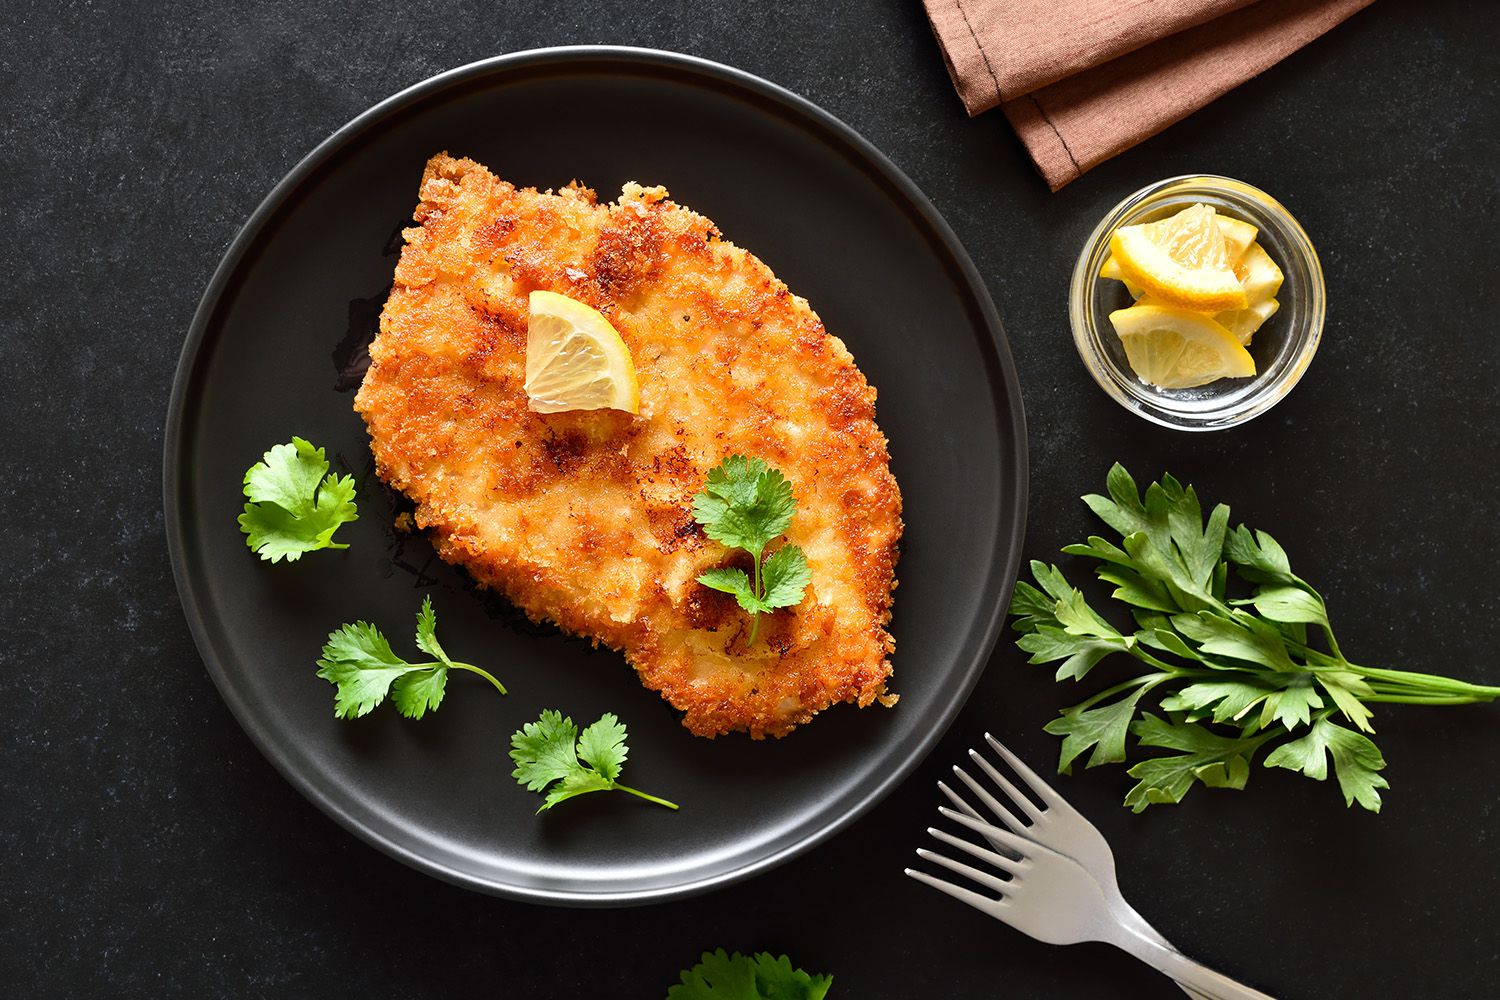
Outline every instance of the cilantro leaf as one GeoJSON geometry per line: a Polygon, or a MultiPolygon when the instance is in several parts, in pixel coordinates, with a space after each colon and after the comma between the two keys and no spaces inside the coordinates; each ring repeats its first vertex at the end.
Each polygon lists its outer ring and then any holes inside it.
{"type": "Polygon", "coordinates": [[[746,611],[755,614],[771,610],[770,606],[756,594],[748,574],[742,569],[727,567],[709,569],[698,577],[698,581],[709,588],[734,595],[742,608],[746,611]]]}
{"type": "Polygon", "coordinates": [[[1287,553],[1271,535],[1240,525],[1230,529],[1228,506],[1202,504],[1194,488],[1166,475],[1142,489],[1118,463],[1106,476],[1106,494],[1082,498],[1094,513],[1119,535],[1118,542],[1094,534],[1062,551],[1094,562],[1097,579],[1113,587],[1110,596],[1135,620],[1135,632],[1122,633],[1091,605],[1058,567],[1031,561],[1033,584],[1018,580],[1010,608],[1018,644],[1035,664],[1057,662],[1057,681],[1090,677],[1106,662],[1136,661],[1136,674],[1066,710],[1045,729],[1063,738],[1058,767],[1063,772],[1089,750],[1088,766],[1126,760],[1131,732],[1140,747],[1164,747],[1178,753],[1146,759],[1128,770],[1138,781],[1125,800],[1132,809],[1179,801],[1194,784],[1242,789],[1254,755],[1272,743],[1266,763],[1321,778],[1332,755],[1347,802],[1378,811],[1383,761],[1370,738],[1374,703],[1451,704],[1493,701],[1500,689],[1426,673],[1365,667],[1349,661],[1337,643],[1322,594],[1292,571],[1287,553]],[[1157,699],[1166,719],[1143,710],[1149,696],[1157,699]],[[1346,730],[1330,720],[1339,714],[1355,728],[1346,730]],[[1322,632],[1315,646],[1311,626],[1322,632]]]}
{"type": "Polygon", "coordinates": [[[613,714],[607,713],[583,731],[578,740],[578,757],[610,782],[617,779],[627,758],[628,752],[625,742],[627,734],[626,728],[613,714]]]}
{"type": "Polygon", "coordinates": [[[678,805],[619,783],[618,779],[628,754],[626,727],[612,713],[607,713],[580,733],[571,718],[551,709],[543,711],[536,722],[528,723],[512,735],[510,757],[516,766],[511,775],[529,791],[547,792],[538,813],[578,795],[599,791],[621,790],[675,810],[678,805]]]}
{"type": "Polygon", "coordinates": [[[335,685],[335,716],[346,719],[365,716],[389,696],[400,715],[417,720],[439,707],[444,697],[449,669],[459,669],[482,675],[504,695],[506,689],[491,674],[475,666],[450,660],[438,644],[435,632],[437,619],[427,596],[417,616],[417,645],[438,659],[434,662],[410,663],[398,656],[378,628],[364,620],[341,626],[330,634],[319,658],[317,676],[335,685]]]}
{"type": "Polygon", "coordinates": [[[417,646],[445,665],[451,665],[452,662],[440,645],[436,637],[436,616],[429,596],[424,596],[423,603],[417,615],[416,633],[414,639],[417,646]]]}
{"type": "Polygon", "coordinates": [[[703,491],[694,497],[692,504],[694,516],[709,537],[732,548],[742,548],[758,556],[770,541],[787,531],[795,512],[796,504],[791,485],[779,471],[768,467],[764,461],[732,454],[708,473],[703,491]]]}
{"type": "Polygon", "coordinates": [[[762,572],[762,582],[764,586],[764,601],[768,608],[777,608],[796,605],[804,599],[805,589],[812,579],[804,552],[799,546],[787,544],[776,550],[765,562],[762,572]]]}
{"type": "Polygon", "coordinates": [[[270,562],[298,560],[304,553],[326,548],[345,549],[348,545],[331,540],[338,526],[358,519],[353,477],[328,474],[329,466],[322,449],[295,435],[290,443],[274,446],[244,474],[243,491],[248,501],[237,520],[251,550],[270,562]]]}
{"type": "Polygon", "coordinates": [[[667,1000],[823,1000],[832,984],[832,975],[812,975],[793,967],[787,955],[775,957],[763,952],[750,957],[739,953],[727,954],[722,948],[712,952],[705,952],[697,964],[680,974],[681,983],[668,988],[667,1000]]]}
{"type": "Polygon", "coordinates": [[[445,695],[448,669],[445,665],[426,669],[409,670],[394,680],[391,686],[391,698],[399,713],[407,718],[420,719],[429,711],[435,711],[440,705],[445,695]]]}
{"type": "Polygon", "coordinates": [[[517,765],[511,776],[531,791],[540,791],[551,783],[562,779],[578,766],[575,742],[577,730],[570,718],[565,718],[557,710],[544,710],[536,722],[525,724],[522,729],[512,736],[512,749],[510,756],[517,765]]]}
{"type": "Polygon", "coordinates": [[[703,490],[692,498],[692,515],[708,537],[728,547],[747,551],[752,559],[752,572],[726,567],[707,570],[696,579],[705,586],[734,595],[741,608],[752,615],[752,624],[748,645],[756,641],[760,614],[800,603],[812,578],[802,548],[791,544],[783,545],[762,562],[766,546],[789,529],[797,506],[792,486],[783,475],[760,459],[731,454],[707,474],[703,490]]]}
{"type": "Polygon", "coordinates": [[[394,653],[388,643],[375,626],[362,621],[341,626],[330,634],[318,662],[320,668],[317,675],[336,685],[335,714],[342,718],[353,718],[365,715],[384,700],[392,683],[407,671],[408,665],[394,653]]]}

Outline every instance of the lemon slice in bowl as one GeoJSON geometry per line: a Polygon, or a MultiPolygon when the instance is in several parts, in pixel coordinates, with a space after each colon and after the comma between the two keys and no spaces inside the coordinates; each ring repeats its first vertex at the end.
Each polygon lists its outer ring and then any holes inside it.
{"type": "Polygon", "coordinates": [[[1122,275],[1141,288],[1152,299],[1172,306],[1210,312],[1244,309],[1250,303],[1232,266],[1229,250],[1213,209],[1200,203],[1159,221],[1122,227],[1111,234],[1110,249],[1122,275]]]}
{"type": "Polygon", "coordinates": [[[1128,278],[1124,274],[1115,258],[1112,254],[1104,262],[1099,273],[1100,278],[1122,281],[1131,297],[1138,299],[1143,295],[1143,290],[1128,278]]]}
{"type": "Polygon", "coordinates": [[[530,295],[525,387],[530,410],[543,413],[610,408],[639,413],[638,385],[630,351],[618,332],[600,312],[576,300],[550,291],[532,291],[530,295]]]}
{"type": "Polygon", "coordinates": [[[1249,306],[1274,298],[1281,286],[1285,277],[1279,267],[1266,251],[1257,243],[1251,243],[1238,261],[1233,264],[1233,269],[1247,297],[1249,306]]]}
{"type": "Polygon", "coordinates": [[[1255,242],[1258,235],[1258,228],[1251,224],[1232,217],[1216,214],[1216,222],[1225,240],[1227,255],[1231,265],[1240,260],[1250,245],[1255,242]]]}
{"type": "Polygon", "coordinates": [[[1273,315],[1279,310],[1279,301],[1273,297],[1257,302],[1253,302],[1246,309],[1219,313],[1214,316],[1214,320],[1232,333],[1242,345],[1249,346],[1255,332],[1273,315]]]}
{"type": "Polygon", "coordinates": [[[1256,374],[1254,360],[1232,333],[1212,319],[1199,313],[1162,304],[1139,304],[1110,313],[1110,319],[1121,339],[1131,367],[1142,380],[1165,389],[1180,389],[1200,386],[1222,378],[1244,377],[1256,374]]]}

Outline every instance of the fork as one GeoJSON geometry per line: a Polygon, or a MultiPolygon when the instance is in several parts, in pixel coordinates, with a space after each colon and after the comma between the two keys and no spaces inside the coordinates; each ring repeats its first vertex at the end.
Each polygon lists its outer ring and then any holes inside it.
{"type": "MultiPolygon", "coordinates": [[[[984,805],[1012,831],[1074,860],[1098,882],[1106,898],[1124,926],[1166,948],[1178,950],[1125,901],[1118,887],[1115,862],[1111,848],[1101,832],[1037,774],[989,733],[985,733],[986,741],[1046,806],[1039,809],[978,752],[971,748],[968,752],[972,760],[1029,818],[1030,824],[1022,822],[958,765],[953,766],[954,773],[984,805]]],[[[976,819],[984,818],[945,783],[939,780],[938,787],[957,809],[976,819]]],[[[1189,987],[1181,987],[1191,997],[1202,997],[1189,987]]]]}
{"type": "Polygon", "coordinates": [[[992,897],[908,868],[905,874],[978,909],[1039,940],[1058,945],[1098,940],[1116,946],[1174,979],[1189,995],[1219,1000],[1270,1000],[1267,995],[1216,973],[1182,955],[1125,902],[1118,889],[1113,855],[1099,831],[1003,745],[986,733],[987,741],[1047,806],[1039,808],[973,749],[969,756],[1032,822],[1024,823],[960,767],[954,773],[1010,830],[988,823],[952,789],[940,782],[939,787],[958,809],[940,808],[940,813],[978,833],[998,851],[981,847],[941,830],[929,828],[930,835],[1010,875],[1008,880],[923,848],[917,854],[1001,895],[992,897]]]}

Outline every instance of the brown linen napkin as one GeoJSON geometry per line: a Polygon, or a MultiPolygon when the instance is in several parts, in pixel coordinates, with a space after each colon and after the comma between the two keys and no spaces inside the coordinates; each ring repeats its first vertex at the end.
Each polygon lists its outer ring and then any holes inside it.
{"type": "Polygon", "coordinates": [[[1054,192],[1088,169],[1151,136],[1261,72],[1369,4],[1370,0],[969,0],[923,0],[952,78],[971,116],[1000,105],[1054,192]]]}

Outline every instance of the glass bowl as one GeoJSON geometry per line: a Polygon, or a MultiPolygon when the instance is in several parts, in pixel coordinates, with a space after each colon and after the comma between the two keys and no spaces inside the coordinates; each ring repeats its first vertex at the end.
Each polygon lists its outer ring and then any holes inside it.
{"type": "Polygon", "coordinates": [[[1262,191],[1246,183],[1223,176],[1197,175],[1169,178],[1132,193],[1103,218],[1086,242],[1075,266],[1070,289],[1070,319],[1076,347],[1086,367],[1101,387],[1125,408],[1154,423],[1181,430],[1202,431],[1229,428],[1263,414],[1288,394],[1307,369],[1320,342],[1325,317],[1325,285],[1318,257],[1304,230],[1282,205],[1262,191]],[[1109,255],[1109,238],[1118,227],[1161,219],[1196,203],[1210,205],[1218,212],[1258,226],[1258,241],[1280,267],[1285,279],[1277,296],[1281,308],[1256,332],[1249,348],[1258,373],[1250,378],[1224,379],[1192,389],[1164,389],[1141,381],[1130,368],[1121,342],[1109,320],[1109,313],[1133,304],[1121,281],[1101,279],[1098,272],[1109,255]]]}

